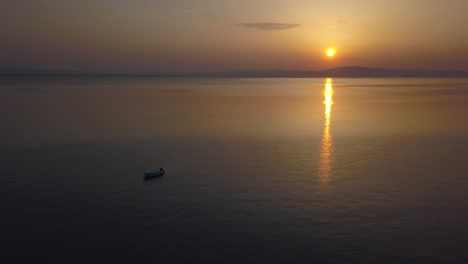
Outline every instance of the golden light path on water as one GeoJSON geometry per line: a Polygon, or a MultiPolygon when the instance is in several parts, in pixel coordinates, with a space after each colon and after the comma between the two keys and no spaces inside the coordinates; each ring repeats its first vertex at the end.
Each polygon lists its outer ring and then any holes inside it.
{"type": "Polygon", "coordinates": [[[325,85],[324,94],[325,101],[324,99],[325,109],[324,114],[325,118],[324,125],[324,129],[321,146],[320,161],[320,172],[319,177],[321,184],[321,191],[325,193],[330,192],[331,188],[330,183],[331,179],[332,151],[332,139],[330,131],[331,112],[333,103],[333,94],[332,79],[327,77],[325,85]]]}

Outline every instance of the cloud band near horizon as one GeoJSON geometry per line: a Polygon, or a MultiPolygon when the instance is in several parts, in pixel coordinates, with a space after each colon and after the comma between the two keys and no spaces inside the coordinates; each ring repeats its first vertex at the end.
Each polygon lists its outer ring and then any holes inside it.
{"type": "Polygon", "coordinates": [[[287,30],[296,28],[300,27],[300,24],[290,23],[284,23],[264,22],[253,22],[249,23],[241,23],[236,25],[245,29],[252,29],[264,31],[276,31],[287,30]]]}

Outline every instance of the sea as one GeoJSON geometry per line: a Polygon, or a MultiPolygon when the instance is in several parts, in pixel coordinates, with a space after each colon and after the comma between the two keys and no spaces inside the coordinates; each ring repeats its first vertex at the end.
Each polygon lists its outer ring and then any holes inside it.
{"type": "Polygon", "coordinates": [[[359,78],[177,78],[123,76],[2,76],[0,82],[0,263],[468,263],[468,79],[359,78]],[[160,169],[167,171],[163,177],[145,180],[143,173],[160,169]]]}

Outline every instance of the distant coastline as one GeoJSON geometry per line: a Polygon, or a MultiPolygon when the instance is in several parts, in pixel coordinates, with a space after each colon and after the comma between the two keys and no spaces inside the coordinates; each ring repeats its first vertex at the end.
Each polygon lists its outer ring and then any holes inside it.
{"type": "Polygon", "coordinates": [[[406,69],[373,68],[357,66],[348,66],[314,71],[304,70],[247,70],[216,72],[192,73],[107,73],[90,72],[70,71],[54,71],[36,70],[14,69],[0,68],[0,76],[92,76],[130,76],[163,77],[219,77],[242,78],[324,78],[328,77],[337,78],[468,78],[468,71],[454,70],[428,70],[406,69]]]}

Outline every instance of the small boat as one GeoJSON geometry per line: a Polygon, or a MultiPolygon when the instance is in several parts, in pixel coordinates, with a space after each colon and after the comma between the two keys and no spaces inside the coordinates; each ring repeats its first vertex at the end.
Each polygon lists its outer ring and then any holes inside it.
{"type": "Polygon", "coordinates": [[[145,178],[150,178],[163,176],[165,172],[163,168],[160,168],[159,171],[149,172],[142,173],[145,175],[145,178]]]}

